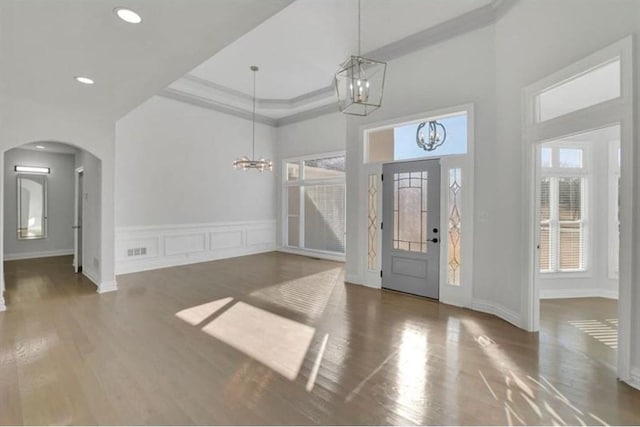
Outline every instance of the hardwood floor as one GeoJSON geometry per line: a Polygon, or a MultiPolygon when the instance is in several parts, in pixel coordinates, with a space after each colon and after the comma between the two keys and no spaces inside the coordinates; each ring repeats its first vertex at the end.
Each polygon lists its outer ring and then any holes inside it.
{"type": "Polygon", "coordinates": [[[279,253],[271,253],[119,276],[119,292],[99,295],[88,280],[72,272],[70,257],[5,262],[7,312],[0,313],[0,424],[498,424],[640,424],[640,392],[618,382],[612,366],[565,342],[560,335],[545,330],[539,334],[528,334],[495,317],[410,296],[344,284],[342,264],[279,253]]]}

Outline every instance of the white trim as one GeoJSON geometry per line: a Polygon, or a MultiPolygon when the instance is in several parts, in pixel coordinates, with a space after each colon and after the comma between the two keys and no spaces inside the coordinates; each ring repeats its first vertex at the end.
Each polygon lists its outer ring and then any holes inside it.
{"type": "MultiPolygon", "coordinates": [[[[358,204],[362,208],[358,210],[359,219],[358,223],[360,239],[359,244],[362,255],[358,261],[361,277],[349,281],[374,288],[382,287],[378,271],[369,271],[367,254],[368,244],[368,175],[382,172],[382,162],[367,162],[367,137],[370,132],[424,120],[428,118],[440,118],[454,116],[466,113],[467,119],[467,154],[460,154],[439,156],[441,167],[441,220],[440,224],[441,238],[445,238],[445,230],[448,230],[448,174],[449,168],[458,167],[462,169],[462,203],[464,207],[461,214],[464,233],[462,237],[462,257],[461,286],[446,285],[447,269],[446,245],[441,245],[439,294],[441,302],[462,307],[470,307],[472,298],[474,229],[475,157],[475,112],[473,102],[381,121],[359,126],[358,135],[361,152],[358,159],[360,166],[358,204]]],[[[382,250],[382,234],[379,229],[377,246],[378,262],[381,266],[382,250]]],[[[378,194],[379,221],[383,223],[382,210],[382,185],[378,194]]],[[[397,162],[407,162],[421,159],[406,159],[397,162]]],[[[394,161],[386,161],[383,163],[397,163],[394,161]]]]}
{"type": "MultiPolygon", "coordinates": [[[[73,255],[74,255],[73,262],[74,271],[78,273],[78,228],[74,228],[77,226],[83,227],[83,224],[79,224],[78,217],[79,219],[78,210],[78,202],[79,198],[84,199],[83,195],[78,195],[79,187],[80,174],[83,174],[83,186],[84,184],[84,167],[79,167],[74,169],[74,221],[73,238],[74,242],[73,255]]],[[[85,234],[83,229],[82,231],[82,250],[83,258],[80,262],[80,266],[84,265],[85,234]]],[[[82,213],[80,216],[84,222],[85,212],[84,210],[85,204],[83,199],[82,207],[82,213]]]]}
{"type": "Polygon", "coordinates": [[[0,312],[6,311],[6,307],[4,299],[4,291],[2,290],[0,290],[0,312]]]}
{"type": "Polygon", "coordinates": [[[262,221],[227,222],[199,224],[188,224],[134,227],[121,227],[116,230],[116,274],[126,274],[136,272],[196,263],[271,251],[275,250],[276,220],[264,220],[262,221]],[[139,251],[144,248],[144,255],[139,251]],[[134,254],[138,248],[138,255],[134,254]],[[130,250],[134,251],[130,257],[130,250]]]}
{"type": "MultiPolygon", "coordinates": [[[[330,178],[324,179],[305,179],[304,161],[336,157],[344,157],[346,162],[346,151],[332,151],[328,152],[285,158],[280,160],[280,179],[281,203],[279,215],[282,226],[280,232],[280,236],[278,250],[291,253],[340,261],[344,262],[345,258],[345,254],[311,249],[305,248],[305,191],[307,187],[325,185],[343,185],[345,197],[345,228],[346,226],[346,199],[347,195],[346,174],[346,170],[343,177],[330,178]],[[288,210],[288,190],[291,186],[298,189],[299,193],[298,222],[298,246],[288,246],[288,220],[290,216],[288,210]],[[297,164],[299,169],[299,179],[288,181],[287,164],[297,164]],[[320,256],[317,254],[323,254],[324,256],[320,256]]],[[[345,236],[345,252],[346,254],[346,234],[345,236]]]]}
{"type": "Polygon", "coordinates": [[[313,258],[317,258],[332,261],[341,262],[345,262],[345,256],[342,254],[335,254],[330,252],[310,250],[306,249],[281,246],[275,249],[280,252],[291,254],[304,256],[313,258]]]}
{"type": "Polygon", "coordinates": [[[98,287],[97,292],[101,294],[109,292],[117,291],[118,290],[117,283],[114,279],[113,281],[102,282],[98,287]]]}
{"type": "Polygon", "coordinates": [[[587,289],[540,289],[540,299],[553,299],[576,298],[598,297],[618,300],[618,290],[586,288],[587,289]]]}
{"type": "Polygon", "coordinates": [[[629,379],[625,380],[622,380],[632,387],[636,388],[636,389],[640,390],[640,368],[634,367],[630,369],[630,375],[629,379]]]}
{"type": "Polygon", "coordinates": [[[67,249],[48,251],[30,252],[10,254],[4,254],[4,261],[22,260],[31,259],[52,257],[72,255],[74,254],[74,250],[72,249],[67,249]]]}
{"type": "Polygon", "coordinates": [[[483,300],[474,299],[472,302],[471,307],[474,310],[479,311],[485,313],[494,315],[506,321],[519,328],[522,328],[522,323],[519,314],[500,305],[489,301],[483,300]]]}
{"type": "Polygon", "coordinates": [[[92,282],[96,287],[98,289],[100,288],[100,284],[99,286],[100,281],[96,278],[88,271],[83,271],[82,274],[84,276],[92,282]]]}
{"type": "Polygon", "coordinates": [[[635,233],[633,217],[635,199],[634,172],[637,155],[634,148],[634,126],[636,118],[634,114],[634,36],[629,36],[600,50],[523,89],[522,94],[522,136],[524,146],[522,160],[524,178],[522,189],[529,206],[522,212],[522,223],[527,225],[524,229],[522,255],[528,263],[522,274],[522,280],[527,286],[521,302],[524,313],[524,328],[530,331],[539,331],[539,318],[540,312],[538,278],[538,252],[535,247],[539,237],[539,214],[536,210],[536,202],[539,197],[538,175],[539,161],[537,154],[537,145],[545,141],[619,124],[621,130],[622,166],[621,187],[625,197],[621,201],[621,230],[618,316],[619,320],[618,377],[626,382],[630,377],[632,315],[631,308],[633,284],[637,282],[634,261],[637,257],[634,248],[635,233]],[[535,95],[540,91],[616,56],[621,59],[621,97],[540,123],[535,123],[535,95]]]}

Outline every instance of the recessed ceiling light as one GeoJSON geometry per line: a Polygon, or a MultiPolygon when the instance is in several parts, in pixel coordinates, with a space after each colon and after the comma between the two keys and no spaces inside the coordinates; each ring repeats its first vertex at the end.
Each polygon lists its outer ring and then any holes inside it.
{"type": "Polygon", "coordinates": [[[142,22],[142,18],[139,14],[132,10],[125,8],[119,7],[114,10],[115,14],[122,20],[128,23],[137,24],[142,22]]]}
{"type": "Polygon", "coordinates": [[[91,79],[91,78],[80,76],[76,76],[75,79],[78,82],[83,84],[90,85],[94,84],[94,80],[91,79]]]}
{"type": "Polygon", "coordinates": [[[41,145],[36,145],[36,148],[39,149],[45,149],[45,147],[41,145]]]}

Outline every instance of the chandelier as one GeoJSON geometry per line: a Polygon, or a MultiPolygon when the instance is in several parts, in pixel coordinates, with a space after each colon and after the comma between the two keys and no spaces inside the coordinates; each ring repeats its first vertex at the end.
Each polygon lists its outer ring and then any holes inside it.
{"type": "Polygon", "coordinates": [[[361,7],[360,0],[358,0],[358,52],[357,56],[352,55],[340,65],[334,79],[337,93],[339,109],[343,114],[365,116],[377,109],[381,106],[387,63],[362,57],[361,52],[361,7]]]}
{"type": "Polygon", "coordinates": [[[447,136],[446,129],[443,124],[437,121],[429,121],[427,122],[423,122],[418,125],[416,133],[416,142],[419,147],[426,151],[432,151],[441,146],[445,141],[447,136]],[[428,125],[428,131],[426,136],[423,128],[428,125]]]}
{"type": "Polygon", "coordinates": [[[252,121],[253,125],[252,144],[252,156],[250,160],[247,156],[244,156],[240,159],[236,159],[233,163],[234,169],[246,171],[250,169],[255,169],[262,173],[264,170],[272,171],[273,167],[272,161],[263,158],[255,159],[255,138],[256,94],[256,72],[260,69],[254,65],[249,68],[253,73],[253,104],[252,121]]]}

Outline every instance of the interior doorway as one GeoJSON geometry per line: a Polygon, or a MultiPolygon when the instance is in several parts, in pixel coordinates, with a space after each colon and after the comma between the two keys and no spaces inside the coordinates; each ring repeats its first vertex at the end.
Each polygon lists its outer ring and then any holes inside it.
{"type": "Polygon", "coordinates": [[[614,368],[618,343],[618,322],[617,309],[619,262],[619,236],[620,124],[608,126],[543,142],[537,145],[536,178],[537,192],[536,205],[538,244],[537,268],[535,277],[540,299],[540,332],[564,342],[570,347],[614,368]]]}
{"type": "Polygon", "coordinates": [[[74,234],[74,268],[76,273],[81,273],[83,266],[83,244],[84,246],[83,231],[84,205],[83,201],[84,197],[83,185],[84,177],[84,169],[81,167],[75,169],[75,207],[74,212],[75,222],[73,226],[74,234]]]}
{"type": "Polygon", "coordinates": [[[4,152],[4,167],[3,220],[4,234],[3,249],[5,297],[9,308],[18,301],[27,301],[62,292],[66,289],[81,288],[87,292],[101,291],[101,241],[102,237],[101,192],[102,167],[100,159],[84,150],[68,144],[49,141],[40,141],[22,145],[4,152]],[[73,272],[80,273],[73,282],[57,282],[45,279],[48,274],[55,275],[64,270],[64,277],[73,272]]]}
{"type": "Polygon", "coordinates": [[[440,277],[440,159],[383,164],[383,206],[383,217],[387,222],[387,226],[382,228],[382,288],[394,290],[435,299],[439,299],[440,277]]]}

